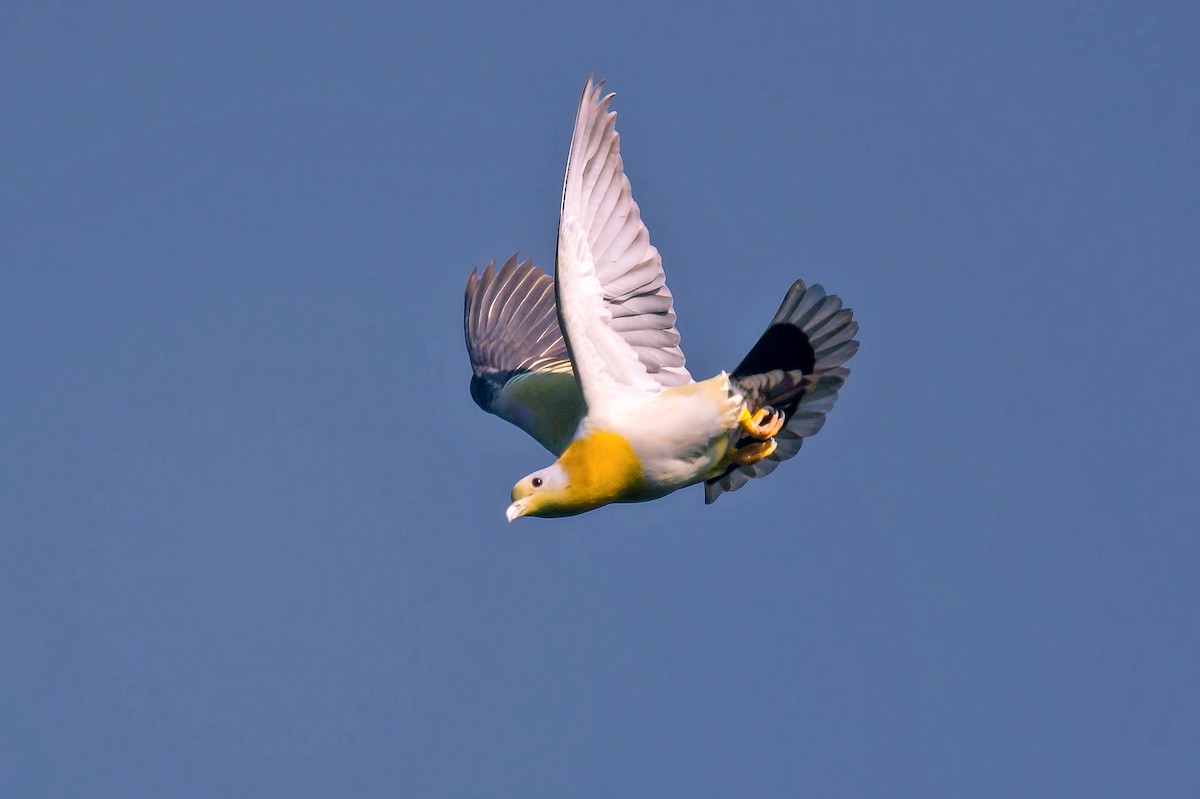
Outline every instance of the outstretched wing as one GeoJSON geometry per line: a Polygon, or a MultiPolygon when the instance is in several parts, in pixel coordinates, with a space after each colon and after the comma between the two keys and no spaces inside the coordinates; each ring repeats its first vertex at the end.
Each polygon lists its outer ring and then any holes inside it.
{"type": "Polygon", "coordinates": [[[691,382],[680,346],[671,294],[666,285],[660,255],[651,242],[623,169],[614,114],[609,108],[613,95],[602,96],[602,87],[589,79],[581,97],[566,171],[560,221],[555,284],[560,320],[589,411],[595,413],[623,391],[654,391],[691,382]]]}
{"type": "Polygon", "coordinates": [[[520,427],[557,456],[568,446],[586,410],[578,382],[574,375],[556,314],[553,279],[529,260],[519,263],[514,253],[497,272],[492,261],[481,274],[472,269],[465,289],[464,320],[466,343],[473,369],[470,387],[472,397],[480,407],[520,427]]]}

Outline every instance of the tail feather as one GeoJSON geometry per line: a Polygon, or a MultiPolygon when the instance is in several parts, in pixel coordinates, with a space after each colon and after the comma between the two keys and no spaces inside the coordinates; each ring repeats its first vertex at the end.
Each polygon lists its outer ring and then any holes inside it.
{"type": "Polygon", "coordinates": [[[842,365],[858,351],[858,324],[837,295],[828,295],[820,285],[807,286],[799,279],[791,287],[770,325],[731,376],[752,409],[770,406],[785,413],[785,426],[775,438],[777,447],[772,455],[754,464],[731,466],[721,475],[705,482],[705,502],[710,503],[723,493],[736,490],[752,479],[769,475],[781,462],[798,454],[804,439],[819,432],[851,370],[842,365]]]}

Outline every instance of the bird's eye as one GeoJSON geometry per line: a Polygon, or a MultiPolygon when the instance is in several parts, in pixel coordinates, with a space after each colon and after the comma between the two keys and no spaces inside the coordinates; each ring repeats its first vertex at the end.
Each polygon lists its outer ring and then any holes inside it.
{"type": "Polygon", "coordinates": [[[532,480],[532,486],[535,488],[540,488],[543,484],[543,479],[539,477],[534,477],[532,480]]]}

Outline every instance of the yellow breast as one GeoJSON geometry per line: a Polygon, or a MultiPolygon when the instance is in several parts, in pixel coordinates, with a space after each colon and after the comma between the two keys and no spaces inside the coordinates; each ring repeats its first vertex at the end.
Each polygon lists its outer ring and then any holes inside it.
{"type": "Polygon", "coordinates": [[[570,478],[570,501],[593,507],[617,500],[637,489],[643,481],[642,465],[632,447],[624,437],[607,431],[597,430],[574,442],[565,450],[558,461],[570,478]]]}

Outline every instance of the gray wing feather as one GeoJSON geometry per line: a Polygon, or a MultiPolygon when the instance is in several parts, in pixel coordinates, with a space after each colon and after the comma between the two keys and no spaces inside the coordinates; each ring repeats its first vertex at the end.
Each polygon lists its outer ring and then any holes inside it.
{"type": "Polygon", "coordinates": [[[558,455],[569,444],[585,412],[582,394],[576,380],[557,318],[553,279],[529,260],[519,262],[515,253],[497,271],[493,261],[481,273],[473,269],[467,280],[464,301],[464,333],[473,371],[470,387],[472,397],[481,408],[522,428],[547,448],[558,455]]]}

